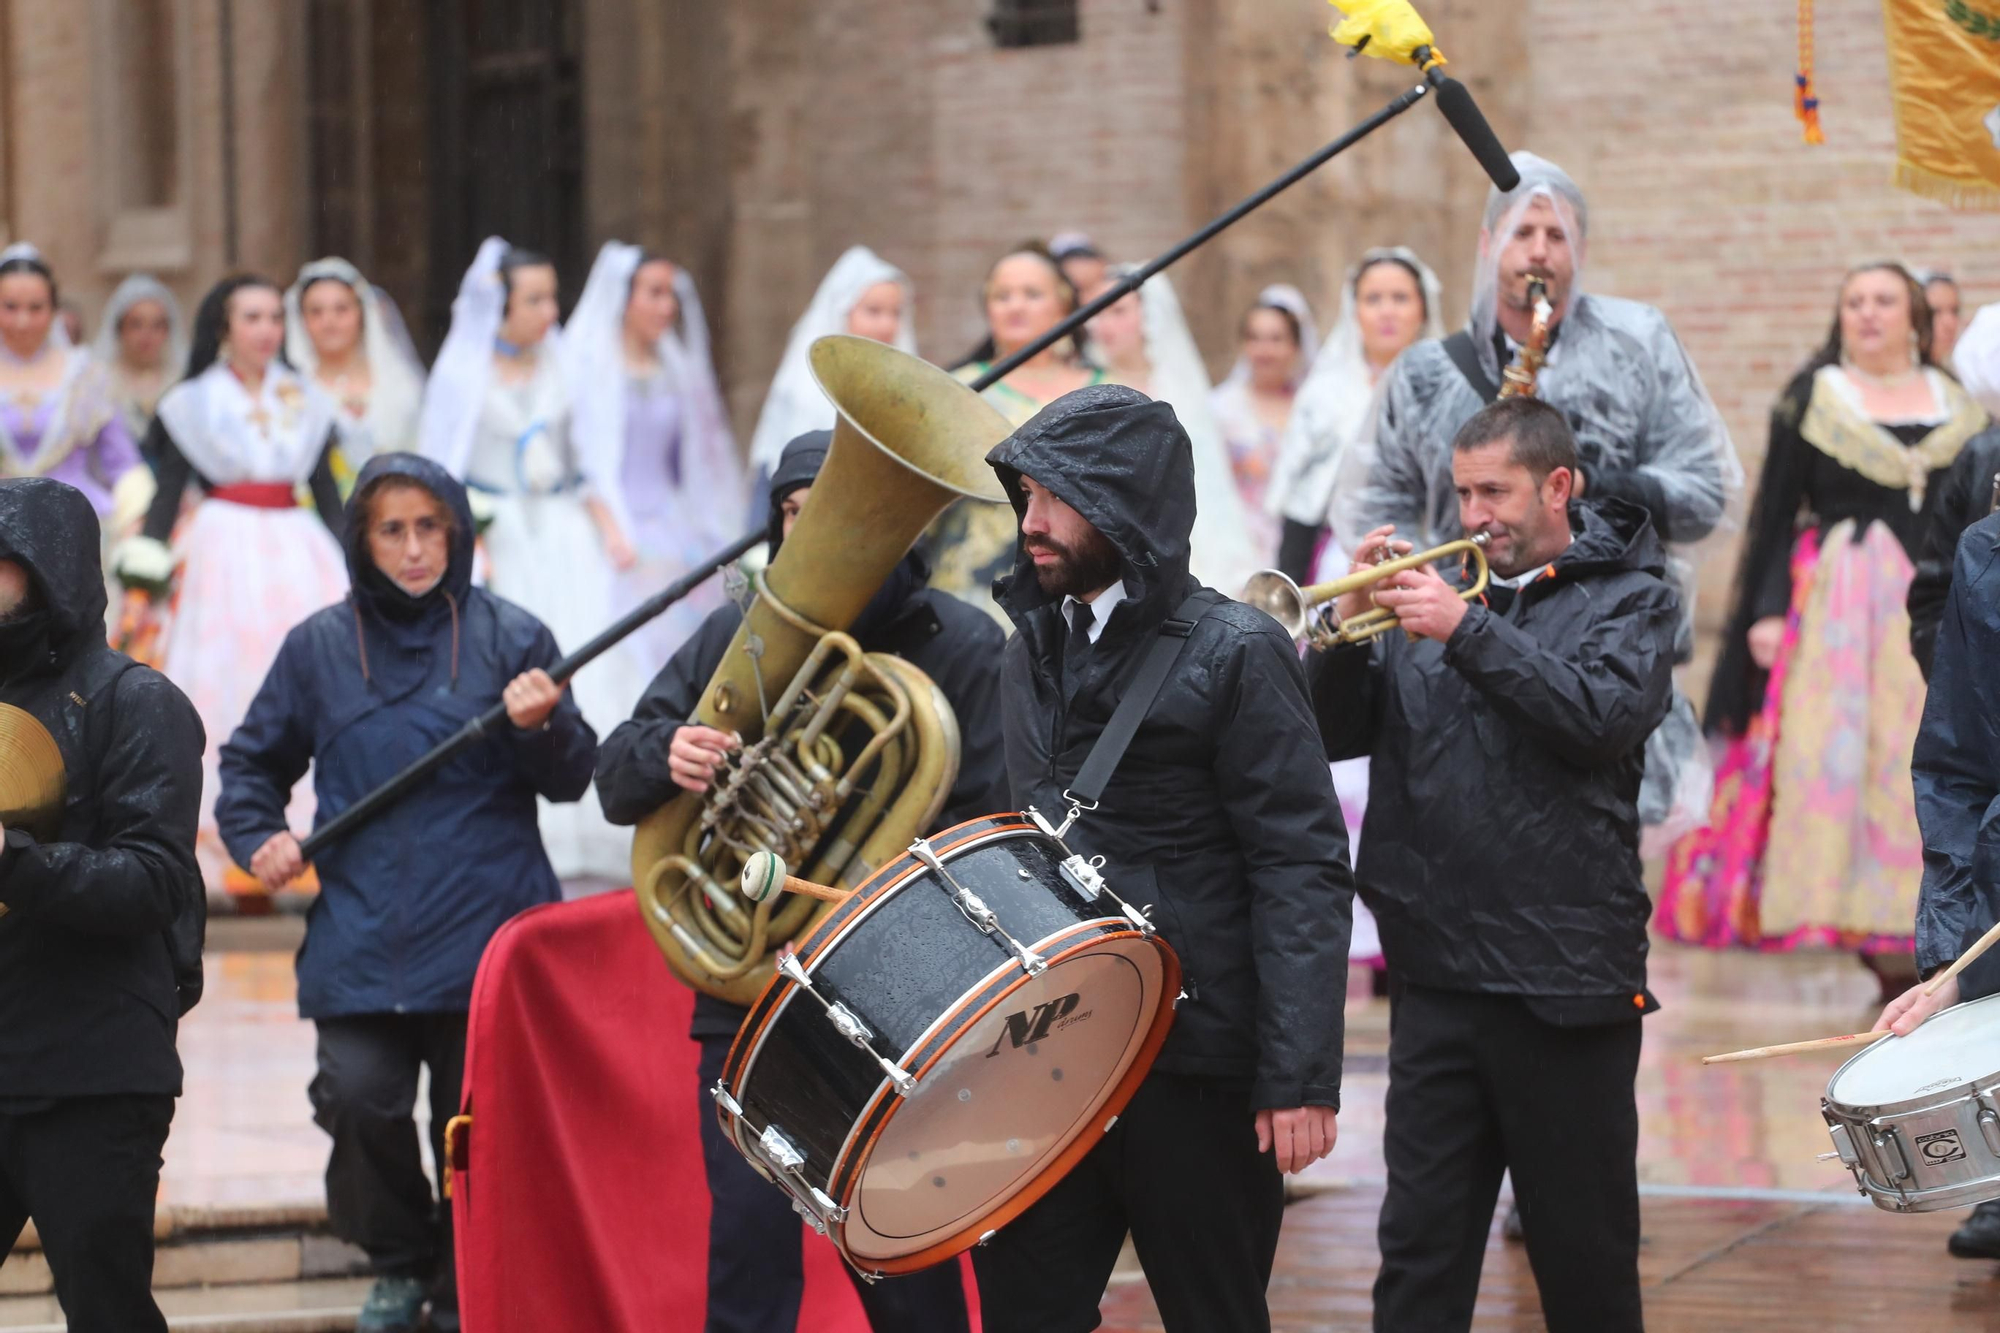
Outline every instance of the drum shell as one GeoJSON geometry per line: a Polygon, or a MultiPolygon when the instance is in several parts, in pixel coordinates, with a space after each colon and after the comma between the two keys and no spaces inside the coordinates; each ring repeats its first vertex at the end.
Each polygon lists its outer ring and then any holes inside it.
{"type": "MultiPolygon", "coordinates": [[[[1000,944],[967,921],[933,874],[906,856],[893,863],[799,943],[797,956],[822,994],[856,1009],[872,1032],[874,1051],[920,1075],[1004,996],[1026,981],[1026,974],[1000,944]]],[[[771,1176],[755,1148],[758,1125],[777,1125],[805,1159],[798,1174],[836,1205],[849,1207],[877,1137],[900,1105],[873,1056],[836,1032],[821,1004],[780,977],[759,996],[730,1050],[721,1084],[737,1108],[717,1099],[721,1128],[754,1167],[771,1176]]],[[[1164,996],[1145,1047],[1088,1131],[1060,1155],[1050,1177],[1015,1195],[1018,1207],[997,1209],[988,1229],[1018,1212],[1092,1145],[1129,1099],[1165,1037],[1180,973],[1171,949],[1156,936],[1143,936],[1109,899],[1088,900],[1056,874],[1061,846],[1015,815],[998,815],[968,822],[931,840],[948,871],[984,900],[1009,932],[1048,958],[1052,971],[1079,954],[1140,939],[1160,953],[1164,967],[1164,996]]],[[[963,1243],[897,1259],[855,1259],[837,1224],[828,1233],[864,1272],[914,1272],[965,1248],[963,1243]]]]}
{"type": "MultiPolygon", "coordinates": [[[[2000,1071],[1926,1091],[1907,1099],[1866,1105],[1844,1102],[1834,1095],[1843,1073],[1870,1054],[1864,1050],[1845,1062],[1829,1080],[1821,1111],[1838,1152],[1854,1176],[1860,1192],[1879,1207],[1894,1212],[1919,1213],[1963,1207],[2000,1197],[2000,1071]]],[[[2000,1005],[1995,1006],[1994,1018],[2000,1019],[2000,1005]]]]}

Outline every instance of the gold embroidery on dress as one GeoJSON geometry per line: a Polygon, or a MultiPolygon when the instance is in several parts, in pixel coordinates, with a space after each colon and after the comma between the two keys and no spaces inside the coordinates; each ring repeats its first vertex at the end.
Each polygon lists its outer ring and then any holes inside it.
{"type": "Polygon", "coordinates": [[[1809,402],[1798,427],[1800,436],[1836,462],[1885,488],[1908,490],[1910,511],[1921,511],[1930,473],[1950,466],[1967,440],[1987,425],[1987,414],[1963,390],[1949,380],[1941,380],[1949,416],[1915,446],[1905,446],[1893,435],[1858,411],[1821,375],[1814,379],[1809,402]]]}

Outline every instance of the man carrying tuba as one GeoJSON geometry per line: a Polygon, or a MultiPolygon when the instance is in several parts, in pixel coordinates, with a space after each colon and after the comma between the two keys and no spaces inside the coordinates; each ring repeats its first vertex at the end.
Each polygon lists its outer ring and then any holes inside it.
{"type": "Polygon", "coordinates": [[[84,493],[53,479],[0,480],[0,753],[4,849],[0,849],[0,1186],[0,1263],[32,1217],[70,1330],[80,1333],[165,1333],[167,1326],[150,1293],[160,1158],[183,1079],[176,1048],[177,1020],[199,999],[205,899],[194,856],[204,736],[192,704],[168,679],[107,647],[98,520],[84,493]],[[23,783],[56,796],[21,809],[23,783]],[[31,773],[38,751],[48,772],[31,773]]]}
{"type": "MultiPolygon", "coordinates": [[[[711,1196],[707,1329],[788,1333],[796,1326],[803,1289],[801,1229],[785,1195],[760,1177],[721,1135],[706,1090],[717,1084],[733,1037],[746,1015],[744,1008],[704,993],[697,994],[690,1035],[702,1045],[698,1095],[703,1153],[711,1196]]],[[[961,757],[957,776],[933,831],[1008,807],[999,724],[998,676],[1004,636],[990,617],[928,586],[928,570],[913,552],[899,562],[848,631],[868,653],[894,653],[927,674],[953,709],[960,733],[961,757]]],[[[688,724],[743,618],[736,605],[715,610],[649,686],[630,720],[617,727],[601,745],[595,783],[607,817],[613,824],[634,824],[683,791],[704,793],[738,739],[714,728],[688,724]]],[[[866,1284],[849,1270],[875,1333],[952,1333],[969,1327],[956,1264],[885,1282],[866,1284]]],[[[829,450],[832,433],[818,430],[792,439],[780,457],[770,482],[770,545],[773,558],[804,507],[829,450]]]]}

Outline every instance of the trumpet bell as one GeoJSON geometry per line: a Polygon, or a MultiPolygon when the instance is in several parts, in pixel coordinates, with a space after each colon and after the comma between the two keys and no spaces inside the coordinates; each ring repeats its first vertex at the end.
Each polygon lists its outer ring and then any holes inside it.
{"type": "Polygon", "coordinates": [[[1279,570],[1266,570],[1253,575],[1244,587],[1237,600],[1264,612],[1277,621],[1294,641],[1304,637],[1309,627],[1310,607],[1302,590],[1294,580],[1279,570]]]}
{"type": "Polygon", "coordinates": [[[66,773],[60,750],[48,730],[31,714],[15,706],[0,704],[0,826],[24,828],[42,841],[55,837],[66,797],[66,773]]]}

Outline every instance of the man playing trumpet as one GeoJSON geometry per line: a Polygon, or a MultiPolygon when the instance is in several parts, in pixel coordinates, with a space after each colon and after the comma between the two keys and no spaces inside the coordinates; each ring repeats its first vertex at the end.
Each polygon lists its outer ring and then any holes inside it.
{"type": "MultiPolygon", "coordinates": [[[[1576,443],[1560,412],[1532,398],[1509,398],[1479,411],[1453,440],[1453,472],[1463,530],[1484,535],[1492,585],[1472,604],[1427,565],[1386,576],[1371,595],[1408,630],[1317,655],[1310,668],[1315,707],[1329,759],[1371,756],[1373,789],[1355,878],[1378,920],[1394,992],[1385,1142],[1389,1184],[1378,1228],[1383,1264],[1374,1289],[1377,1330],[1468,1328],[1501,1174],[1510,1167],[1549,1328],[1555,1333],[1639,1330],[1636,1072],[1642,1015],[1658,1007],[1646,989],[1648,903],[1637,853],[1645,740],[1667,711],[1680,602],[1666,576],[1666,554],[1644,509],[1623,499],[1573,500],[1576,443]]],[[[1410,547],[1382,525],[1359,543],[1364,567],[1410,547]]],[[[1371,594],[1360,590],[1335,609],[1346,620],[1365,611],[1371,594]]]]}

